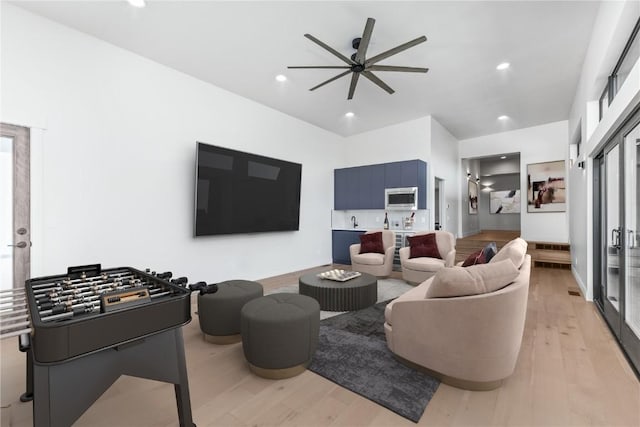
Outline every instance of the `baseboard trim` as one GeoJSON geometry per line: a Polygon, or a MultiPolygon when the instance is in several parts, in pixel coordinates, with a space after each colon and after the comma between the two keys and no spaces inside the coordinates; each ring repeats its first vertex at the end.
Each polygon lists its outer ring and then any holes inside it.
{"type": "Polygon", "coordinates": [[[587,288],[581,279],[581,278],[577,272],[573,265],[571,265],[571,271],[573,276],[581,290],[582,294],[587,301],[593,301],[593,297],[589,298],[589,295],[587,291],[587,288]]]}

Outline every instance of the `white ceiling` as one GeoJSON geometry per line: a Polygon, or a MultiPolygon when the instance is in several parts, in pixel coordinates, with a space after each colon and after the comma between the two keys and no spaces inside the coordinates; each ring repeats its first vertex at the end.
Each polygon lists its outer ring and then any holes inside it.
{"type": "Polygon", "coordinates": [[[430,114],[458,138],[462,139],[567,119],[599,2],[591,1],[432,1],[413,2],[383,1],[366,2],[298,1],[272,2],[168,1],[147,0],[147,8],[135,9],[123,1],[19,1],[12,3],[217,86],[338,134],[346,136],[425,116],[430,114]],[[361,36],[368,16],[377,19],[367,55],[372,56],[425,34],[428,41],[387,59],[379,64],[428,67],[428,74],[375,72],[397,92],[391,96],[366,79],[360,79],[353,101],[346,100],[351,77],[345,77],[311,92],[308,89],[337,74],[342,70],[288,70],[286,65],[342,65],[338,59],[303,36],[308,32],[347,56],[352,55],[351,39],[361,36]],[[511,62],[511,68],[501,73],[495,66],[504,61],[511,62]],[[274,79],[277,74],[285,74],[289,80],[281,84],[274,79]],[[343,117],[348,110],[356,113],[354,118],[343,117]],[[502,114],[510,116],[505,122],[496,119],[502,114]]]}

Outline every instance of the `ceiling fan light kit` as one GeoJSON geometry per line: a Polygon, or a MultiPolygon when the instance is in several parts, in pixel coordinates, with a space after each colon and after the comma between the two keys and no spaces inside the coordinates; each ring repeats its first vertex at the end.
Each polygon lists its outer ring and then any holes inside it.
{"type": "Polygon", "coordinates": [[[375,65],[379,62],[391,56],[401,52],[426,41],[426,37],[422,36],[393,48],[367,59],[366,54],[375,22],[374,18],[368,18],[361,38],[356,38],[352,40],[352,47],[358,50],[349,58],[343,55],[339,52],[313,36],[309,34],[305,34],[304,36],[343,61],[348,65],[336,66],[289,66],[288,69],[342,69],[347,70],[309,89],[312,91],[352,73],[351,82],[347,99],[349,100],[353,98],[360,74],[390,94],[394,94],[394,90],[385,83],[372,72],[373,71],[415,72],[422,73],[428,72],[428,68],[398,66],[386,65],[375,65]]]}

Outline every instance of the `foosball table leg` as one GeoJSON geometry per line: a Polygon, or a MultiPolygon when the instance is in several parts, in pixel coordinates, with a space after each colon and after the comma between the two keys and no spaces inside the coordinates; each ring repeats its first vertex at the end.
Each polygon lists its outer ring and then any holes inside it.
{"type": "Polygon", "coordinates": [[[175,390],[177,405],[180,427],[196,427],[196,424],[192,422],[192,417],[190,405],[184,405],[183,402],[186,398],[187,402],[189,399],[188,387],[186,393],[184,392],[185,388],[178,384],[175,385],[175,390]]]}
{"type": "Polygon", "coordinates": [[[176,351],[178,371],[178,382],[174,384],[179,421],[181,427],[197,427],[193,422],[191,409],[188,379],[186,367],[186,361],[184,349],[182,331],[180,327],[175,330],[176,338],[176,351]]]}
{"type": "Polygon", "coordinates": [[[19,347],[20,351],[25,353],[26,357],[26,392],[19,397],[21,402],[28,402],[33,400],[33,363],[31,346],[29,334],[22,334],[19,338],[19,347]]]}

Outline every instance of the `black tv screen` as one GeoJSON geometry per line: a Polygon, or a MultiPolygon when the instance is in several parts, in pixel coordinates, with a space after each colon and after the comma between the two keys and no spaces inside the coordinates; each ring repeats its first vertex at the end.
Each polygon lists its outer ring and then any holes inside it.
{"type": "Polygon", "coordinates": [[[194,235],[198,236],[243,233],[299,230],[299,221],[301,178],[301,164],[261,156],[197,142],[194,235]]]}

